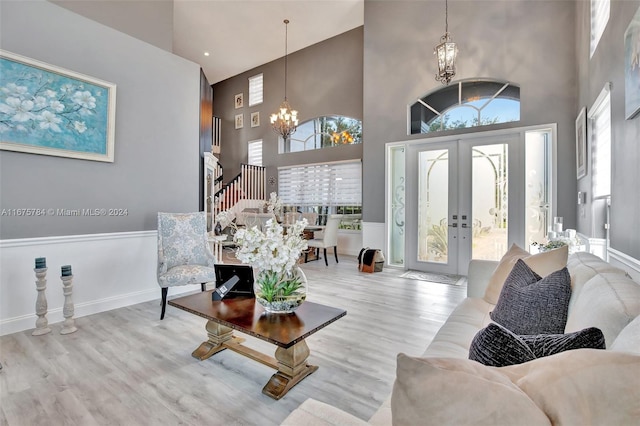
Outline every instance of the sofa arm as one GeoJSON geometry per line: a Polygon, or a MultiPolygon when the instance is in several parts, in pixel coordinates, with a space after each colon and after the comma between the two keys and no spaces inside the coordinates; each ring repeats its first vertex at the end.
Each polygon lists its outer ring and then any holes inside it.
{"type": "Polygon", "coordinates": [[[354,416],[328,404],[310,398],[305,401],[288,416],[281,424],[283,426],[298,426],[302,425],[325,426],[363,426],[369,424],[354,416]]]}
{"type": "Polygon", "coordinates": [[[490,279],[499,262],[495,261],[481,260],[471,260],[469,264],[468,273],[467,296],[475,298],[482,298],[484,294],[490,279]]]}

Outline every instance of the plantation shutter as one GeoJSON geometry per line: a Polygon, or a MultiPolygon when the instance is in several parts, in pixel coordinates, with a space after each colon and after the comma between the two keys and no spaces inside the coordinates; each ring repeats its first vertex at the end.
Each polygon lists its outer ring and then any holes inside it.
{"type": "Polygon", "coordinates": [[[249,78],[249,106],[257,105],[263,102],[263,74],[259,74],[249,78]]]}

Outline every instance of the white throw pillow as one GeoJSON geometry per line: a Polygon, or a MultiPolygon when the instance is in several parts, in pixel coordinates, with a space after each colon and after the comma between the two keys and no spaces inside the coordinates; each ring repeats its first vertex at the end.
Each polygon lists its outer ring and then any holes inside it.
{"type": "Polygon", "coordinates": [[[522,259],[531,269],[543,278],[550,274],[563,268],[567,265],[568,253],[568,246],[564,246],[557,249],[539,253],[532,255],[528,252],[515,244],[513,244],[506,254],[503,256],[490,279],[483,298],[487,302],[495,305],[498,300],[505,281],[518,259],[522,259]]]}
{"type": "Polygon", "coordinates": [[[414,358],[401,353],[397,358],[397,371],[391,399],[392,420],[393,426],[408,425],[475,425],[479,424],[494,425],[550,425],[549,420],[530,398],[497,369],[466,359],[444,358],[414,358]]]}
{"type": "Polygon", "coordinates": [[[640,413],[640,389],[637,378],[640,374],[640,356],[625,353],[594,349],[577,349],[538,359],[522,364],[500,368],[502,372],[512,378],[513,382],[529,396],[548,417],[554,425],[637,425],[640,413]]]}

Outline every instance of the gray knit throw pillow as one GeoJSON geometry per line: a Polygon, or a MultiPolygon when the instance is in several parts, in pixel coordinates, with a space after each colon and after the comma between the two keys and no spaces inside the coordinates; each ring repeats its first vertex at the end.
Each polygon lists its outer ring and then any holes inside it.
{"type": "Polygon", "coordinates": [[[476,361],[488,366],[500,367],[523,363],[538,358],[553,355],[568,350],[584,348],[605,349],[605,343],[604,336],[600,329],[594,327],[566,334],[517,335],[497,324],[490,324],[485,328],[479,331],[471,342],[469,353],[469,359],[476,361]]]}
{"type": "Polygon", "coordinates": [[[537,357],[524,341],[518,336],[500,325],[492,323],[477,333],[472,340],[469,351],[469,359],[476,361],[488,366],[500,367],[522,363],[533,360],[537,357]]]}
{"type": "Polygon", "coordinates": [[[566,325],[569,301],[571,295],[570,276],[566,267],[543,278],[530,269],[526,263],[519,258],[506,280],[497,303],[490,315],[493,320],[518,335],[555,334],[562,334],[566,325]]]}

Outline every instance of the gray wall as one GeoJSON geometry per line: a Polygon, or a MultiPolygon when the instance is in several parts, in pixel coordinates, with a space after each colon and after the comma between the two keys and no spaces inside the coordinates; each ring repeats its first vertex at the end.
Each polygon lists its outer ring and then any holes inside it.
{"type": "Polygon", "coordinates": [[[0,151],[0,208],[127,208],[129,215],[122,217],[1,217],[0,239],[147,230],[156,229],[156,212],[161,211],[198,211],[199,117],[199,69],[198,65],[45,1],[13,2],[3,0],[0,4],[0,48],[117,84],[115,148],[115,163],[107,163],[4,151],[0,151]]]}
{"type": "MultiPolygon", "coordinates": [[[[589,2],[579,2],[577,8],[577,36],[576,55],[578,63],[579,89],[579,96],[575,114],[584,106],[588,111],[607,81],[612,83],[611,99],[612,153],[612,178],[610,247],[640,260],[640,190],[638,186],[640,179],[640,115],[630,120],[625,120],[624,41],[624,33],[634,15],[640,6],[640,1],[613,1],[611,4],[609,21],[593,57],[589,58],[590,29],[589,22],[589,2]]],[[[604,238],[604,214],[601,202],[591,202],[591,163],[587,162],[587,176],[578,180],[578,190],[587,192],[587,203],[582,209],[578,206],[578,231],[586,235],[598,238],[604,238]]]]}
{"type": "Polygon", "coordinates": [[[67,0],[50,0],[51,2],[68,9],[76,13],[159,47],[164,50],[171,52],[173,47],[173,0],[149,1],[130,1],[94,0],[89,1],[67,0]]]}
{"type": "MultiPolygon", "coordinates": [[[[561,1],[449,1],[449,29],[459,48],[457,80],[480,77],[511,81],[521,86],[521,121],[515,124],[487,126],[482,130],[551,123],[558,123],[558,215],[564,217],[566,227],[575,228],[575,201],[576,197],[574,123],[576,111],[575,17],[575,2],[561,1]]],[[[364,159],[363,218],[365,222],[385,222],[384,168],[385,154],[384,146],[387,142],[422,138],[422,135],[407,136],[407,105],[426,93],[442,85],[434,79],[436,68],[433,49],[444,32],[444,1],[367,1],[365,5],[364,60],[364,159]]]]}
{"type": "MultiPolygon", "coordinates": [[[[230,181],[239,171],[240,163],[247,161],[247,141],[263,139],[263,163],[267,168],[267,175],[277,177],[277,167],[281,166],[362,158],[362,145],[343,146],[300,153],[278,154],[277,134],[273,131],[269,121],[270,115],[277,110],[284,97],[284,59],[281,58],[214,85],[214,115],[222,119],[221,162],[224,168],[224,182],[230,181]],[[248,78],[263,72],[264,102],[253,107],[248,107],[248,78]],[[250,123],[251,112],[260,111],[260,127],[251,128],[250,123]],[[234,108],[234,95],[243,92],[245,107],[239,109],[234,108]],[[244,114],[244,128],[236,130],[234,124],[234,116],[240,113],[244,114]]],[[[362,119],[363,99],[362,85],[363,73],[363,28],[360,27],[288,55],[288,68],[287,96],[292,108],[298,110],[300,123],[319,116],[336,114],[362,119]]],[[[290,26],[289,36],[300,30],[290,26]]],[[[277,185],[266,189],[270,192],[277,189],[277,185]]]]}

